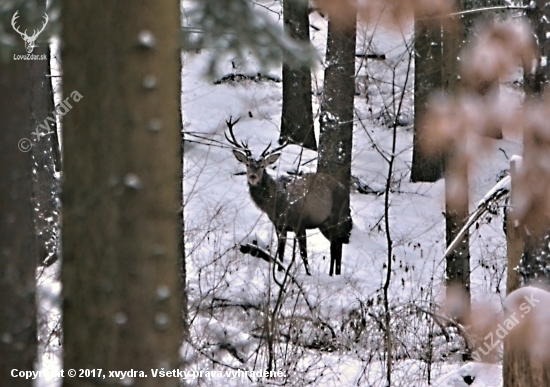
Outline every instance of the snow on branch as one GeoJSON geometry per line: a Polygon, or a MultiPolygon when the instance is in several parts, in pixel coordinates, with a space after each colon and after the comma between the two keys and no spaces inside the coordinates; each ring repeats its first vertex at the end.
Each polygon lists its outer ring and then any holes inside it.
{"type": "Polygon", "coordinates": [[[444,254],[443,259],[447,258],[451,253],[459,244],[461,242],[471,226],[484,214],[490,209],[491,204],[497,202],[506,197],[507,197],[510,192],[511,184],[511,176],[506,176],[497,183],[494,187],[490,189],[479,203],[476,209],[469,217],[467,222],[452,242],[447,248],[444,254]]]}

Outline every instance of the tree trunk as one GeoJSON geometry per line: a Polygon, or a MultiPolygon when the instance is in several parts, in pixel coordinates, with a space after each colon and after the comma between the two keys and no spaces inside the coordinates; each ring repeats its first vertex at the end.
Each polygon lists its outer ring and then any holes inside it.
{"type": "Polygon", "coordinates": [[[510,164],[511,186],[509,204],[506,210],[506,220],[505,218],[507,249],[507,278],[506,282],[507,286],[506,290],[506,294],[509,294],[520,287],[520,277],[518,271],[523,248],[523,240],[520,231],[520,227],[515,226],[513,211],[515,203],[514,190],[514,183],[517,172],[517,164],[513,159],[510,164]]]}
{"type": "Polygon", "coordinates": [[[31,82],[34,86],[30,101],[32,113],[30,117],[32,127],[34,131],[32,135],[33,145],[30,153],[33,161],[33,193],[34,221],[35,231],[38,237],[39,262],[47,266],[52,264],[57,260],[60,217],[59,192],[59,183],[54,174],[60,171],[61,163],[54,100],[49,65],[50,51],[47,43],[34,52],[40,54],[46,53],[48,60],[34,61],[29,76],[31,82]]]}
{"type": "MultiPolygon", "coordinates": [[[[547,38],[550,33],[550,26],[546,23],[539,22],[550,18],[550,7],[546,6],[546,1],[537,0],[534,8],[529,9],[527,13],[535,32],[535,36],[538,43],[539,51],[536,66],[533,72],[526,72],[524,75],[524,84],[526,96],[526,100],[545,100],[544,92],[547,91],[550,74],[549,66],[541,64],[550,54],[550,43],[547,38]]],[[[550,232],[545,233],[537,232],[528,232],[524,239],[523,254],[520,266],[520,271],[523,277],[524,284],[536,279],[550,286],[550,272],[547,267],[550,263],[548,242],[550,239],[550,232]]],[[[524,153],[526,157],[534,155],[537,149],[531,149],[534,144],[540,144],[541,140],[535,137],[528,141],[526,132],[524,135],[524,153]]],[[[532,133],[529,133],[530,136],[537,136],[532,133]]]]}
{"type": "Polygon", "coordinates": [[[534,1],[524,0],[524,5],[529,6],[532,2],[537,6],[527,9],[526,13],[528,18],[535,33],[535,37],[538,45],[539,53],[539,57],[534,72],[530,72],[531,69],[524,69],[524,90],[527,96],[542,95],[550,79],[550,67],[548,64],[544,65],[542,63],[543,58],[549,58],[550,52],[550,40],[546,37],[550,35],[550,25],[546,22],[541,22],[550,18],[550,7],[546,6],[547,0],[538,0],[534,1]]]}
{"type": "Polygon", "coordinates": [[[550,303],[550,293],[538,288],[526,286],[519,289],[507,296],[503,304],[505,319],[500,326],[508,326],[508,333],[504,336],[503,387],[517,387],[550,386],[550,338],[548,334],[547,314],[550,303]]]}
{"type": "MultiPolygon", "coordinates": [[[[180,237],[179,252],[180,284],[181,299],[182,319],[182,342],[186,339],[189,331],[188,318],[188,296],[186,284],[187,284],[186,258],[185,251],[185,224],[183,203],[184,193],[184,138],[183,115],[183,101],[180,100],[179,111],[180,143],[180,153],[179,157],[180,163],[179,171],[180,171],[179,177],[180,199],[181,204],[178,212],[181,231],[180,237]]],[[[182,74],[183,68],[183,63],[180,59],[180,64],[179,73],[182,74]]],[[[180,93],[182,93],[183,88],[181,87],[180,93]]]]}
{"type": "Polygon", "coordinates": [[[355,84],[355,57],[356,35],[356,21],[343,24],[337,24],[329,20],[326,57],[325,61],[326,65],[324,79],[324,91],[321,106],[318,172],[330,174],[343,184],[347,192],[345,207],[349,221],[341,224],[340,235],[349,237],[351,230],[351,214],[349,206],[349,195],[351,175],[355,84]]]}
{"type": "MultiPolygon", "coordinates": [[[[476,37],[475,33],[478,26],[482,25],[486,27],[490,25],[494,25],[497,11],[487,11],[483,12],[464,15],[461,19],[464,28],[465,34],[463,45],[469,45],[476,37]]],[[[497,74],[493,74],[486,79],[480,80],[476,85],[469,85],[464,81],[463,88],[474,94],[476,94],[483,99],[487,99],[498,100],[500,96],[500,86],[499,79],[497,74]]],[[[463,10],[495,7],[504,5],[504,0],[463,0],[463,10]]],[[[495,124],[484,132],[485,136],[495,139],[503,139],[502,126],[495,124]]]]}
{"type": "MultiPolygon", "coordinates": [[[[469,215],[469,200],[468,167],[467,158],[460,149],[465,145],[458,143],[467,139],[456,138],[454,147],[445,156],[445,194],[446,206],[445,210],[446,230],[446,242],[448,247],[465,224],[469,215]]],[[[461,296],[460,305],[453,317],[460,322],[465,322],[470,312],[470,269],[469,236],[467,233],[462,241],[446,259],[447,298],[457,289],[460,289],[461,296]]],[[[443,85],[446,94],[453,96],[459,95],[462,91],[459,82],[459,66],[458,59],[464,36],[464,29],[461,19],[455,23],[449,23],[443,30],[443,85]]]]}
{"type": "MultiPolygon", "coordinates": [[[[145,0],[138,2],[126,0],[117,2],[103,1],[63,1],[63,90],[65,103],[71,105],[64,114],[64,185],[62,197],[64,208],[63,231],[63,297],[64,369],[103,369],[102,383],[115,383],[106,373],[110,370],[142,370],[149,377],[137,377],[132,380],[134,386],[178,386],[178,378],[153,378],[150,369],[178,369],[181,340],[180,262],[181,226],[181,200],[180,67],[180,4],[176,1],[145,0]]],[[[63,378],[63,386],[95,386],[98,382],[92,374],[90,378],[63,378]]]]}
{"type": "Polygon", "coordinates": [[[513,341],[508,338],[505,342],[505,346],[503,364],[503,387],[525,387],[546,386],[550,385],[550,364],[541,362],[536,358],[532,357],[528,348],[522,345],[521,341],[515,340],[513,341]]]}
{"type": "MultiPolygon", "coordinates": [[[[287,58],[283,58],[282,110],[280,144],[287,140],[313,150],[317,150],[317,146],[313,128],[311,77],[311,71],[309,67],[293,68],[288,64],[287,58]]],[[[285,32],[297,40],[310,43],[309,26],[308,0],[283,0],[285,32]]]]}
{"type": "MultiPolygon", "coordinates": [[[[31,101],[35,91],[38,96],[39,91],[30,75],[35,72],[35,66],[41,66],[43,61],[26,61],[9,59],[7,63],[0,62],[0,116],[3,122],[0,134],[0,308],[0,386],[33,386],[33,380],[11,376],[11,370],[33,371],[37,353],[36,308],[35,299],[36,284],[35,275],[37,257],[36,238],[33,225],[32,188],[33,164],[30,151],[33,145],[31,133],[34,129],[31,124],[33,111],[31,101]]],[[[22,41],[17,42],[22,44],[16,54],[24,54],[22,41]]]]}
{"type": "MultiPolygon", "coordinates": [[[[445,192],[446,206],[445,210],[446,232],[446,246],[449,246],[458,234],[465,224],[469,216],[468,201],[468,175],[467,166],[451,153],[446,160],[447,166],[445,176],[445,192]]],[[[470,313],[470,267],[469,244],[469,233],[466,233],[460,243],[446,259],[447,298],[456,297],[456,290],[460,290],[460,300],[456,300],[461,304],[455,309],[457,314],[450,316],[460,322],[465,322],[470,313]]]]}
{"type": "MultiPolygon", "coordinates": [[[[505,344],[503,367],[503,386],[508,387],[526,387],[550,384],[550,365],[549,358],[542,359],[534,358],[521,339],[517,340],[507,337],[505,344]]],[[[524,1],[525,6],[532,3],[536,6],[527,10],[527,15],[535,32],[535,36],[538,43],[539,55],[534,73],[528,69],[524,69],[524,88],[526,95],[526,99],[541,99],[547,87],[550,76],[550,70],[548,65],[542,66],[542,59],[547,58],[550,53],[550,43],[546,37],[550,30],[549,24],[540,22],[550,17],[550,9],[545,7],[546,1],[542,0],[524,1]]],[[[550,232],[542,236],[524,236],[523,253],[519,266],[519,270],[523,278],[523,283],[530,283],[537,282],[547,287],[550,283],[549,260],[549,252],[548,241],[550,237],[550,232]]],[[[527,148],[523,150],[525,155],[533,151],[527,148]]]]}
{"type": "Polygon", "coordinates": [[[440,23],[433,21],[421,21],[423,15],[419,15],[415,23],[415,41],[414,45],[415,53],[414,105],[414,134],[411,182],[434,182],[443,177],[444,171],[444,155],[442,150],[434,155],[430,140],[425,134],[426,130],[423,126],[424,115],[428,109],[429,98],[432,93],[443,88],[442,57],[442,32],[440,23]]]}

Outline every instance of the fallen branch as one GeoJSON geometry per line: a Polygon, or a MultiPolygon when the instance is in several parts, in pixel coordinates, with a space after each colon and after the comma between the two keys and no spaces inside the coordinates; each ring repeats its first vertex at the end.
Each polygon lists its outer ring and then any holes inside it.
{"type": "Polygon", "coordinates": [[[250,254],[251,256],[259,258],[267,262],[271,262],[277,265],[278,269],[285,270],[287,269],[266,250],[255,244],[251,243],[246,243],[248,244],[240,245],[239,251],[244,254],[250,254]]]}

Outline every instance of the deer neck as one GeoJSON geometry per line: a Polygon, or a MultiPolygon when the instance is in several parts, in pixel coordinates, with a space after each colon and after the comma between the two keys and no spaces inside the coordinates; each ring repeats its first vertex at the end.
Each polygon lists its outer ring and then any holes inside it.
{"type": "Polygon", "coordinates": [[[253,200],[259,208],[266,212],[273,209],[275,202],[277,199],[277,183],[274,178],[270,176],[264,171],[261,182],[255,186],[249,185],[250,193],[253,200]]]}

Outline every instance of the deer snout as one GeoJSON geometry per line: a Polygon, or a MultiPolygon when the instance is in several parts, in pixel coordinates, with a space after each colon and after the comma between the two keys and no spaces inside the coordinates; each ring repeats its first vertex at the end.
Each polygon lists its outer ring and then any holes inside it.
{"type": "Polygon", "coordinates": [[[255,186],[259,184],[260,180],[259,175],[255,173],[249,173],[248,176],[248,182],[251,186],[255,186]]]}

